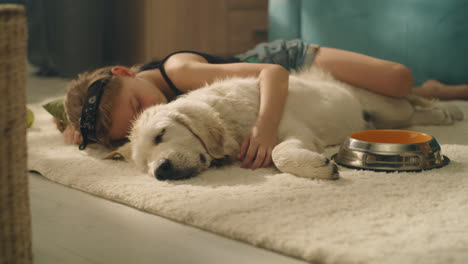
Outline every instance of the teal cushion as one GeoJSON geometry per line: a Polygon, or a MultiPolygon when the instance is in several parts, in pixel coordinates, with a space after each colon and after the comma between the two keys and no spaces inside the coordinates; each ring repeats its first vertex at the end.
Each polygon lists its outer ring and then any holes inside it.
{"type": "Polygon", "coordinates": [[[299,37],[311,43],[353,51],[388,60],[395,61],[406,65],[413,71],[417,85],[427,79],[435,79],[451,84],[468,83],[468,55],[466,51],[468,47],[468,20],[463,18],[468,8],[468,1],[462,0],[359,0],[310,0],[294,1],[270,0],[269,12],[270,20],[270,39],[299,37]]]}

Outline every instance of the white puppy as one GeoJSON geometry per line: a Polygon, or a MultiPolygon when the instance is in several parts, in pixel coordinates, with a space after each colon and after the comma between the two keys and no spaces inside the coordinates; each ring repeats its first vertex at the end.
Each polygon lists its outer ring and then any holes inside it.
{"type": "MultiPolygon", "coordinates": [[[[418,97],[392,98],[379,95],[341,83],[321,71],[291,75],[289,83],[289,93],[283,117],[278,130],[279,144],[273,149],[272,156],[275,167],[283,172],[309,178],[334,179],[338,178],[338,172],[335,164],[322,154],[325,146],[340,144],[351,132],[373,128],[396,128],[411,125],[447,125],[463,118],[462,113],[454,106],[434,103],[418,97]]],[[[130,142],[115,152],[111,153],[109,157],[119,155],[132,160],[151,175],[161,180],[173,180],[190,178],[222,160],[231,160],[238,154],[243,138],[251,127],[257,116],[259,105],[259,84],[257,78],[234,78],[216,82],[203,88],[193,91],[166,105],[156,105],[145,110],[134,123],[130,136],[130,142]]]]}

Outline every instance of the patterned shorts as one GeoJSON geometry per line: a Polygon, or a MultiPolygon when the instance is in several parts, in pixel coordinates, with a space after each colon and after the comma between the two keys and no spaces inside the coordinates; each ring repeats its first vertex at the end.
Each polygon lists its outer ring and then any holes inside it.
{"type": "Polygon", "coordinates": [[[298,71],[305,67],[310,67],[319,48],[318,45],[309,44],[299,39],[295,39],[291,40],[278,40],[271,42],[260,43],[253,49],[241,54],[234,56],[244,62],[257,63],[268,63],[281,65],[289,71],[298,71]]]}

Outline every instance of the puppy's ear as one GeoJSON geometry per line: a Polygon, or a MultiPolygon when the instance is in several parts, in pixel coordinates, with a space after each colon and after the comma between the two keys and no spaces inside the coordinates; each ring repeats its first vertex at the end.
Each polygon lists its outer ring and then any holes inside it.
{"type": "Polygon", "coordinates": [[[130,143],[126,143],[126,144],[122,146],[116,150],[104,156],[103,159],[121,160],[126,161],[130,161],[131,159],[131,145],[130,143]]]}
{"type": "Polygon", "coordinates": [[[170,116],[176,121],[187,127],[195,136],[199,138],[207,151],[212,157],[218,159],[224,157],[224,136],[225,130],[222,122],[213,108],[204,103],[198,102],[193,102],[190,104],[182,104],[177,107],[178,111],[170,116]]]}

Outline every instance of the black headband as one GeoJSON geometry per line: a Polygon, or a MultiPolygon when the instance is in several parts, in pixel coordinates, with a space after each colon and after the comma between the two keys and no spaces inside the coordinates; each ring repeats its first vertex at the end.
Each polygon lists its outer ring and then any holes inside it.
{"type": "Polygon", "coordinates": [[[85,149],[89,142],[92,141],[97,142],[96,133],[96,126],[99,110],[99,106],[103,91],[104,86],[108,83],[109,79],[100,79],[91,84],[88,90],[87,98],[83,106],[80,121],[80,129],[83,139],[82,143],[79,145],[79,149],[81,150],[85,149]]]}

